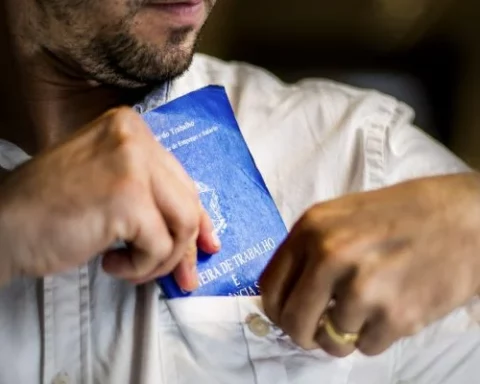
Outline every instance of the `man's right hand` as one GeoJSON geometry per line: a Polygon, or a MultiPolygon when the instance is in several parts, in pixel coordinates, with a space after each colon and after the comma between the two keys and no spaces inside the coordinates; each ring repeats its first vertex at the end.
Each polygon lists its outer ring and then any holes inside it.
{"type": "Polygon", "coordinates": [[[137,283],[145,282],[173,271],[181,288],[190,291],[196,288],[197,278],[195,269],[197,246],[209,254],[219,250],[218,240],[213,236],[211,222],[202,207],[194,184],[174,157],[156,142],[151,132],[138,114],[128,108],[120,108],[107,113],[81,130],[67,141],[37,156],[8,175],[0,186],[0,284],[5,284],[15,277],[22,275],[39,277],[61,272],[82,265],[97,255],[103,253],[116,241],[125,241],[129,246],[126,251],[109,251],[104,254],[103,267],[111,275],[137,283]]]}

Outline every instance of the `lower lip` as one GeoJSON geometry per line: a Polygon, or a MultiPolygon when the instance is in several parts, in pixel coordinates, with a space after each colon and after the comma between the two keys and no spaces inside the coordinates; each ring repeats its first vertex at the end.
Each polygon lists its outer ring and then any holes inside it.
{"type": "Polygon", "coordinates": [[[172,21],[179,25],[193,25],[198,23],[202,21],[203,15],[204,5],[203,1],[199,1],[195,2],[191,2],[168,4],[157,3],[153,4],[150,4],[146,7],[160,11],[168,15],[172,21]]]}

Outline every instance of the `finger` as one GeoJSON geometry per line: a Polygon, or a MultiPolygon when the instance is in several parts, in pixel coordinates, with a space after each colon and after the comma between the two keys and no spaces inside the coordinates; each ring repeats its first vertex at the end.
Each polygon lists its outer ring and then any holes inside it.
{"type": "Polygon", "coordinates": [[[187,253],[185,257],[179,264],[175,269],[173,273],[176,281],[179,287],[183,290],[187,292],[192,292],[198,288],[199,284],[197,270],[197,248],[194,242],[193,242],[188,245],[187,253]]]}
{"type": "MultiPolygon", "coordinates": [[[[342,358],[348,356],[353,353],[356,349],[355,344],[343,344],[343,345],[335,343],[327,332],[324,326],[320,326],[315,337],[319,347],[323,350],[329,355],[342,358]]],[[[336,329],[337,327],[332,321],[332,324],[336,329]]]]}
{"type": "Polygon", "coordinates": [[[176,243],[189,243],[192,237],[196,240],[198,236],[200,228],[200,217],[202,210],[201,204],[198,195],[184,184],[181,176],[185,171],[179,165],[175,159],[167,157],[162,164],[162,168],[152,170],[151,179],[151,188],[153,196],[157,206],[163,217],[166,224],[176,243]],[[168,188],[165,186],[168,180],[168,188]]]}
{"type": "Polygon", "coordinates": [[[379,312],[365,323],[356,346],[362,353],[368,356],[374,356],[382,353],[390,347],[394,342],[400,338],[400,335],[398,334],[390,327],[386,316],[379,312]]]}
{"type": "Polygon", "coordinates": [[[341,271],[338,266],[325,263],[319,263],[319,256],[315,255],[308,258],[308,262],[290,294],[281,313],[280,327],[288,334],[289,334],[294,342],[305,349],[313,349],[319,346],[315,336],[318,330],[320,318],[327,308],[331,299],[335,282],[341,271]]]}
{"type": "Polygon", "coordinates": [[[127,280],[135,284],[142,284],[155,279],[155,277],[161,276],[165,274],[164,270],[166,269],[165,264],[161,262],[158,265],[158,273],[155,274],[151,272],[145,273],[138,273],[138,259],[146,259],[147,257],[145,254],[137,251],[120,249],[121,250],[110,251],[105,253],[102,261],[102,265],[105,272],[117,278],[127,280]]]}
{"type": "Polygon", "coordinates": [[[337,283],[335,289],[335,304],[329,309],[329,317],[338,328],[344,332],[351,333],[355,333],[360,332],[370,311],[370,308],[363,298],[362,292],[363,282],[358,277],[355,268],[351,268],[337,283]]]}
{"type": "MultiPolygon", "coordinates": [[[[198,288],[198,277],[196,265],[196,257],[197,249],[194,243],[192,243],[186,256],[178,263],[173,272],[174,278],[178,284],[179,288],[187,292],[191,292],[198,288]]],[[[165,276],[164,265],[162,262],[151,274],[141,279],[131,280],[132,284],[138,285],[146,283],[165,276]]]]}
{"type": "Polygon", "coordinates": [[[302,252],[300,247],[295,247],[296,241],[294,234],[287,238],[277,251],[260,277],[259,282],[264,311],[273,323],[280,324],[280,319],[281,311],[290,291],[297,280],[302,271],[302,260],[304,258],[295,251],[302,252]]]}
{"type": "Polygon", "coordinates": [[[133,260],[136,256],[134,251],[131,249],[119,249],[117,250],[109,251],[104,254],[102,262],[102,265],[105,272],[113,276],[130,281],[135,284],[139,284],[145,280],[145,276],[139,277],[135,276],[135,274],[131,272],[135,269],[135,265],[133,260]]]}
{"type": "Polygon", "coordinates": [[[106,272],[120,278],[128,280],[141,280],[151,275],[153,271],[161,266],[161,270],[165,273],[169,273],[180,260],[168,260],[174,249],[174,242],[162,218],[153,205],[147,205],[144,209],[136,208],[140,223],[134,230],[134,234],[125,240],[131,243],[132,247],[128,252],[122,251],[117,251],[109,252],[104,256],[103,263],[103,267],[106,272]]]}
{"type": "Polygon", "coordinates": [[[168,259],[160,269],[162,273],[166,270],[165,265],[167,265],[172,268],[167,272],[172,272],[183,259],[188,258],[180,267],[179,278],[181,279],[180,286],[186,285],[189,290],[198,284],[187,277],[196,263],[197,252],[196,243],[199,235],[201,222],[201,205],[196,194],[192,194],[175,178],[175,174],[168,177],[171,180],[169,188],[162,190],[158,181],[153,183],[152,187],[158,209],[162,214],[169,232],[173,240],[173,244],[172,251],[168,259]]]}
{"type": "MultiPolygon", "coordinates": [[[[350,271],[347,275],[338,282],[335,291],[335,301],[328,311],[328,317],[332,325],[338,332],[347,333],[360,334],[363,326],[366,321],[369,311],[361,298],[360,291],[356,282],[352,280],[356,277],[354,271],[350,271]]],[[[355,343],[342,345],[335,342],[326,331],[324,326],[320,326],[316,335],[316,339],[321,348],[332,356],[343,357],[347,356],[354,352],[356,348],[355,343]]]]}
{"type": "MultiPolygon", "coordinates": [[[[180,288],[185,291],[190,292],[194,291],[198,287],[197,262],[197,256],[198,252],[197,245],[197,240],[199,235],[202,209],[200,212],[193,210],[190,215],[186,214],[188,207],[183,214],[184,218],[179,220],[180,224],[186,225],[187,229],[177,231],[174,237],[174,245],[172,253],[170,257],[173,263],[176,259],[177,261],[173,271],[174,278],[180,288]],[[193,224],[187,224],[189,219],[193,224]],[[185,237],[190,234],[190,237],[185,237]]],[[[169,220],[174,221],[174,217],[170,215],[169,220]]],[[[170,227],[171,231],[175,231],[174,227],[170,227]]],[[[168,211],[164,213],[168,218],[168,211]]],[[[198,207],[201,207],[200,202],[198,207]]],[[[176,213],[181,215],[181,212],[176,213]]]]}
{"type": "Polygon", "coordinates": [[[199,233],[197,243],[199,248],[204,252],[208,254],[212,254],[217,253],[220,249],[221,245],[220,240],[214,230],[214,228],[210,218],[205,210],[202,208],[201,214],[200,221],[199,233]]]}

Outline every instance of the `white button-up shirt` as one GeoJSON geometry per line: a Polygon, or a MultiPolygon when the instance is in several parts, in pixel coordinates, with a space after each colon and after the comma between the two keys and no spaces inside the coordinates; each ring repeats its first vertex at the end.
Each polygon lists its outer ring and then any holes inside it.
{"type": "MultiPolygon", "coordinates": [[[[378,357],[368,358],[357,353],[342,359],[330,357],[321,350],[306,352],[294,345],[288,337],[265,317],[259,297],[207,297],[166,300],[155,283],[137,287],[105,275],[97,258],[88,265],[40,280],[21,278],[0,290],[0,383],[87,384],[99,383],[130,384],[425,384],[480,384],[480,328],[474,302],[431,326],[417,336],[402,340],[378,357]]],[[[449,152],[412,125],[412,110],[396,100],[376,92],[360,90],[326,81],[312,80],[293,85],[286,85],[260,69],[238,64],[227,64],[198,54],[189,71],[165,89],[156,91],[137,107],[139,113],[210,83],[225,86],[248,145],[288,227],[312,204],[348,193],[373,189],[421,176],[462,171],[468,168],[449,152]]],[[[0,165],[10,169],[28,157],[10,143],[0,142],[0,165]]]]}

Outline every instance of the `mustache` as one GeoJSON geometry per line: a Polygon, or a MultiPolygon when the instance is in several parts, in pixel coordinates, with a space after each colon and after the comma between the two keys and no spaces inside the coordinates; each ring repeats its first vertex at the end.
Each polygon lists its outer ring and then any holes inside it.
{"type": "Polygon", "coordinates": [[[134,1],[141,4],[142,5],[155,4],[159,5],[178,4],[194,5],[203,2],[207,5],[212,5],[216,1],[214,0],[132,0],[134,1]]]}
{"type": "Polygon", "coordinates": [[[160,5],[165,4],[190,4],[194,5],[201,1],[205,4],[209,12],[212,9],[216,2],[216,0],[128,0],[128,7],[131,15],[136,14],[143,7],[150,4],[156,4],[160,5]]]}

